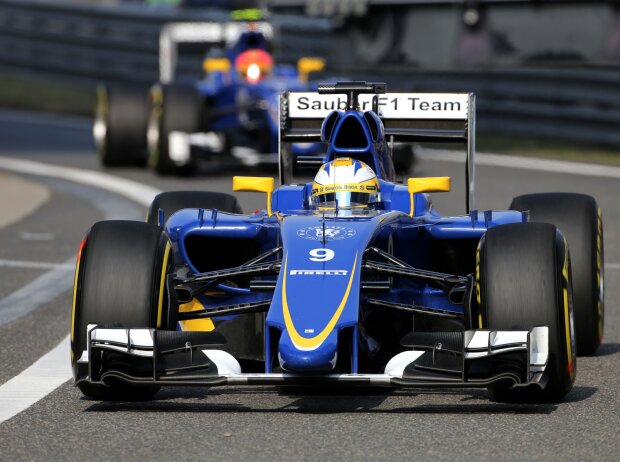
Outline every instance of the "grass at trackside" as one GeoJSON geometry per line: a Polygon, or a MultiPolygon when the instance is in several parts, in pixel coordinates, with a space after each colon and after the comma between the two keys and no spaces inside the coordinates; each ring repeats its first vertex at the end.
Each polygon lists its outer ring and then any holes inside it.
{"type": "Polygon", "coordinates": [[[525,138],[512,135],[493,135],[484,133],[477,136],[477,152],[481,152],[514,155],[580,162],[585,162],[616,166],[620,166],[620,147],[608,147],[576,142],[537,138],[525,138]]]}
{"type": "Polygon", "coordinates": [[[5,108],[77,115],[92,116],[95,103],[95,87],[76,85],[31,77],[24,78],[4,75],[0,75],[0,108],[5,108]]]}
{"type": "MultiPolygon", "coordinates": [[[[6,108],[88,116],[92,116],[95,103],[95,86],[82,86],[31,77],[19,78],[0,74],[0,108],[6,108]]],[[[520,136],[479,133],[477,139],[477,151],[493,153],[583,162],[588,162],[620,166],[620,147],[612,148],[574,142],[535,138],[525,138],[520,136]]]]}

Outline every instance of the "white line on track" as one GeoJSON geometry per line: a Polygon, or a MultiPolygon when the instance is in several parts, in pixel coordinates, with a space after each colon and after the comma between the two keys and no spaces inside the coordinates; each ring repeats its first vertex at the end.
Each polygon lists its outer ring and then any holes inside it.
{"type": "Polygon", "coordinates": [[[8,170],[15,172],[24,174],[57,178],[77,183],[99,188],[118,194],[142,205],[149,206],[155,196],[161,191],[156,188],[138,183],[134,181],[100,172],[93,171],[68,167],[64,167],[43,163],[20,159],[4,157],[0,157],[0,169],[8,170]]]}
{"type": "MultiPolygon", "coordinates": [[[[20,374],[0,386],[0,423],[6,421],[34,404],[71,378],[71,372],[69,358],[69,335],[54,349],[47,353],[20,374]]],[[[5,157],[0,157],[0,169],[31,175],[57,178],[98,188],[118,194],[142,205],[149,206],[154,196],[161,191],[153,187],[103,173],[5,157]]],[[[0,301],[0,325],[24,314],[34,310],[64,292],[70,290],[73,279],[67,276],[67,266],[74,267],[74,256],[0,301]]]]}
{"type": "Polygon", "coordinates": [[[62,267],[53,269],[43,274],[6,297],[0,300],[0,326],[13,321],[37,309],[67,291],[71,289],[73,281],[71,274],[72,270],[68,271],[65,267],[67,266],[75,268],[76,255],[62,263],[62,267]]]}
{"type": "MultiPolygon", "coordinates": [[[[476,153],[475,162],[476,166],[492,166],[515,169],[521,169],[555,173],[599,177],[620,178],[620,167],[565,161],[533,158],[518,156],[483,153],[476,153]]],[[[465,163],[465,154],[459,151],[430,149],[426,148],[416,148],[416,156],[425,160],[430,160],[465,163]]]]}
{"type": "Polygon", "coordinates": [[[70,351],[69,338],[67,337],[57,346],[38,360],[25,370],[5,383],[0,388],[0,423],[6,421],[29,407],[53,391],[68,380],[71,376],[69,361],[70,351]]]}
{"type": "Polygon", "coordinates": [[[60,263],[40,262],[13,260],[0,259],[0,267],[18,268],[29,269],[59,269],[73,271],[76,265],[69,263],[60,263]]]}

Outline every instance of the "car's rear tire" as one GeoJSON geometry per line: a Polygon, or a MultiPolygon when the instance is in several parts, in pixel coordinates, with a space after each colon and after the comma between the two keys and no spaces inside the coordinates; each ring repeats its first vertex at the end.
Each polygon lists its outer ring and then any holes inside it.
{"type": "Polygon", "coordinates": [[[549,359],[545,372],[549,380],[543,390],[536,385],[524,388],[511,388],[511,383],[499,382],[488,388],[492,396],[497,401],[538,401],[553,402],[561,400],[571,389],[575,378],[575,357],[570,277],[570,261],[565,240],[554,225],[543,223],[516,223],[490,228],[480,241],[477,260],[476,296],[480,311],[479,327],[495,330],[527,330],[537,326],[549,326],[549,359]]]}
{"type": "MultiPolygon", "coordinates": [[[[85,238],[80,249],[76,271],[71,332],[71,353],[74,378],[80,378],[78,360],[86,348],[88,324],[96,324],[105,326],[155,328],[167,330],[176,328],[176,309],[173,296],[169,298],[165,279],[173,270],[173,255],[169,239],[161,228],[140,222],[126,221],[105,221],[94,224],[85,238]]],[[[159,390],[157,386],[134,386],[118,383],[110,385],[94,384],[82,381],[77,383],[78,388],[88,397],[101,400],[118,399],[148,399],[159,390]]]]}
{"type": "Polygon", "coordinates": [[[572,279],[577,355],[593,355],[602,342],[604,323],[604,255],[602,213],[595,199],[588,195],[569,193],[539,193],[515,197],[510,206],[511,210],[529,211],[530,221],[551,223],[559,228],[569,244],[573,273],[572,279]]]}
{"type": "Polygon", "coordinates": [[[235,196],[224,193],[201,191],[172,191],[158,194],[154,199],[149,208],[147,215],[147,223],[155,225],[159,225],[159,209],[163,210],[164,218],[164,223],[174,213],[179,210],[186,208],[193,208],[216,209],[225,212],[241,214],[242,210],[235,196]]]}
{"type": "Polygon", "coordinates": [[[147,159],[147,148],[146,137],[149,112],[146,89],[141,85],[127,83],[112,85],[100,84],[97,88],[97,93],[93,133],[97,152],[101,163],[107,167],[132,166],[145,166],[147,159]]]}
{"type": "Polygon", "coordinates": [[[201,131],[204,111],[203,101],[197,89],[192,85],[157,85],[152,88],[150,93],[151,107],[151,113],[149,117],[148,128],[149,163],[156,172],[162,175],[170,175],[175,174],[180,175],[193,173],[195,165],[191,157],[183,163],[175,162],[171,156],[169,142],[169,136],[171,132],[178,132],[189,134],[201,131]]]}

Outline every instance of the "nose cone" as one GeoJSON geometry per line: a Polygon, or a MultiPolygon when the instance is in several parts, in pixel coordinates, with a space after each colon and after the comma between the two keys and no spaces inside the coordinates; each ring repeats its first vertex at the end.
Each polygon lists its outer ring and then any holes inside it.
{"type": "Polygon", "coordinates": [[[332,371],[335,367],[337,359],[338,339],[338,331],[332,331],[322,344],[315,349],[309,350],[302,350],[295,346],[286,330],[281,335],[278,347],[278,357],[281,368],[286,371],[293,372],[327,372],[332,371]]]}

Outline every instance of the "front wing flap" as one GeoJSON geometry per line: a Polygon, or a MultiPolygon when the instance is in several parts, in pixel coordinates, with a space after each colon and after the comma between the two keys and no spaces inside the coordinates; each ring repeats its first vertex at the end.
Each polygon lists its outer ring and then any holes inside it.
{"type": "Polygon", "coordinates": [[[439,342],[432,345],[423,345],[400,353],[390,360],[382,374],[332,374],[268,373],[243,373],[238,361],[222,348],[226,339],[217,332],[176,332],[142,328],[137,329],[107,328],[89,325],[88,345],[78,362],[76,384],[83,381],[108,384],[119,381],[136,385],[198,385],[207,386],[230,385],[346,385],[427,388],[482,388],[499,381],[506,381],[515,386],[546,385],[545,369],[548,361],[548,327],[535,327],[528,331],[507,331],[473,330],[455,334],[462,340],[462,349],[445,347],[439,342]]]}

